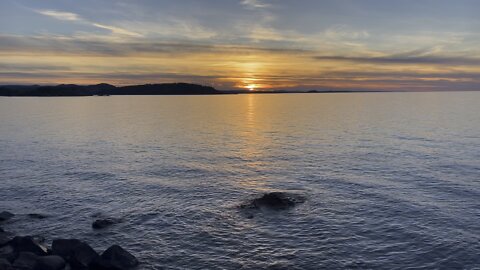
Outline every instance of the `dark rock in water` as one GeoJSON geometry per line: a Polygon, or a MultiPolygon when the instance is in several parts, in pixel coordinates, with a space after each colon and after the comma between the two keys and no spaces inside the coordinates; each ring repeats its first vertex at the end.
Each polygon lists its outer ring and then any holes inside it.
{"type": "Polygon", "coordinates": [[[16,252],[29,252],[33,253],[37,255],[43,256],[47,255],[47,248],[43,246],[37,241],[32,237],[30,236],[20,237],[22,236],[16,236],[10,241],[10,245],[14,248],[16,252]]]}
{"type": "Polygon", "coordinates": [[[0,213],[0,221],[5,221],[10,219],[15,216],[14,215],[14,214],[11,213],[7,211],[4,211],[0,213]]]}
{"type": "Polygon", "coordinates": [[[92,268],[98,270],[125,270],[135,268],[139,263],[135,256],[134,256],[119,246],[117,245],[113,245],[105,251],[95,263],[94,263],[92,268]]]}
{"type": "Polygon", "coordinates": [[[262,195],[264,196],[253,200],[247,204],[241,206],[241,208],[248,209],[252,209],[267,208],[276,210],[280,210],[287,209],[293,207],[298,204],[304,202],[304,198],[298,195],[293,194],[289,194],[282,192],[273,192],[262,195]]]}
{"type": "Polygon", "coordinates": [[[39,257],[39,256],[33,253],[29,252],[20,252],[18,258],[14,261],[13,265],[14,269],[25,270],[33,270],[37,261],[39,257]]]}
{"type": "Polygon", "coordinates": [[[66,266],[66,262],[65,261],[62,257],[54,255],[50,255],[52,256],[46,256],[38,258],[34,267],[34,270],[61,270],[66,266]]]}
{"type": "Polygon", "coordinates": [[[120,220],[118,219],[111,218],[107,218],[105,219],[98,219],[93,222],[92,227],[94,229],[102,229],[110,226],[120,222],[120,220]]]}
{"type": "Polygon", "coordinates": [[[99,256],[96,251],[87,244],[79,240],[75,239],[58,239],[53,241],[52,246],[52,254],[58,255],[60,256],[70,263],[73,269],[85,269],[89,267],[99,256]]]}
{"type": "Polygon", "coordinates": [[[47,215],[35,213],[31,213],[33,214],[28,214],[28,217],[35,219],[44,219],[48,217],[47,215]]]}
{"type": "Polygon", "coordinates": [[[9,245],[7,245],[5,246],[0,248],[0,259],[5,259],[9,261],[9,262],[13,262],[16,256],[15,251],[13,247],[9,245]]]}
{"type": "Polygon", "coordinates": [[[13,270],[13,268],[8,260],[0,258],[0,270],[13,270]]]}
{"type": "Polygon", "coordinates": [[[0,232],[0,247],[1,247],[7,244],[11,241],[12,238],[11,235],[5,232],[0,232]]]}
{"type": "Polygon", "coordinates": [[[0,227],[0,232],[5,232],[3,228],[0,227]]]}

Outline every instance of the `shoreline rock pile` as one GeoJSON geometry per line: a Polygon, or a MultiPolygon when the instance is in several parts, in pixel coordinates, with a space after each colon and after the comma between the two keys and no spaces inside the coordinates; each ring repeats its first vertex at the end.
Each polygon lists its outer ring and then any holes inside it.
{"type": "MultiPolygon", "coordinates": [[[[99,255],[93,248],[83,241],[76,239],[55,239],[52,243],[51,248],[47,247],[38,239],[32,236],[16,236],[0,228],[0,270],[91,270],[127,270],[132,269],[138,266],[139,262],[136,257],[118,245],[113,245],[99,255]]],[[[0,215],[0,221],[5,221],[11,219],[15,215],[9,212],[2,212],[0,215]]]]}

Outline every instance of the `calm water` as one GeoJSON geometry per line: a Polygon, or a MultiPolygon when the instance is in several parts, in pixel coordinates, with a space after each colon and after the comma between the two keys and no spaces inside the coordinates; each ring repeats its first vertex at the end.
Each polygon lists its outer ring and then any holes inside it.
{"type": "Polygon", "coordinates": [[[19,214],[5,228],[21,234],[37,233],[46,237],[71,237],[85,239],[100,252],[114,242],[120,244],[138,256],[146,269],[480,269],[480,92],[434,93],[286,94],[282,95],[90,97],[80,98],[0,98],[0,210],[8,210],[19,214]],[[287,212],[257,212],[253,219],[248,219],[236,206],[267,191],[285,191],[304,194],[307,202],[287,212]],[[124,222],[102,231],[92,231],[91,222],[99,215],[123,218],[124,222]],[[28,219],[27,213],[48,213],[49,218],[42,220],[28,219]]]}

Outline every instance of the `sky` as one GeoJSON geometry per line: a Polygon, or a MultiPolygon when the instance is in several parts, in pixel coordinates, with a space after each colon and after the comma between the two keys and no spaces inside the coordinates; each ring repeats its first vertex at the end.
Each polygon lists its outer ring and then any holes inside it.
{"type": "Polygon", "coordinates": [[[218,89],[287,90],[480,90],[480,1],[473,0],[254,0],[48,0],[0,0],[0,84],[53,84],[68,83],[85,84],[108,83],[119,85],[153,83],[184,82],[210,85],[218,89]]]}

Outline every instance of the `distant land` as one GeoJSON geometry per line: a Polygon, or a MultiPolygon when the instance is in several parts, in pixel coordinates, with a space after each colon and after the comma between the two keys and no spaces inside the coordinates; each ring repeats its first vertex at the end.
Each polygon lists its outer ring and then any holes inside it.
{"type": "Polygon", "coordinates": [[[181,83],[155,84],[136,85],[119,87],[110,84],[102,83],[103,84],[89,85],[85,86],[72,84],[64,84],[53,86],[29,85],[30,86],[14,85],[8,85],[0,86],[0,96],[84,96],[89,96],[124,95],[193,95],[216,94],[222,94],[222,92],[217,90],[212,87],[193,84],[181,83]]]}
{"type": "MultiPolygon", "coordinates": [[[[196,95],[239,94],[249,93],[260,94],[287,93],[338,93],[359,92],[357,91],[319,91],[315,90],[303,91],[263,90],[252,91],[248,90],[218,90],[210,86],[205,86],[196,84],[182,83],[173,83],[151,84],[124,86],[118,87],[110,84],[102,83],[101,84],[91,85],[62,84],[53,86],[41,85],[0,85],[0,96],[48,97],[75,96],[99,96],[122,95],[196,95]]],[[[364,92],[376,92],[374,91],[361,91],[364,92]]]]}

